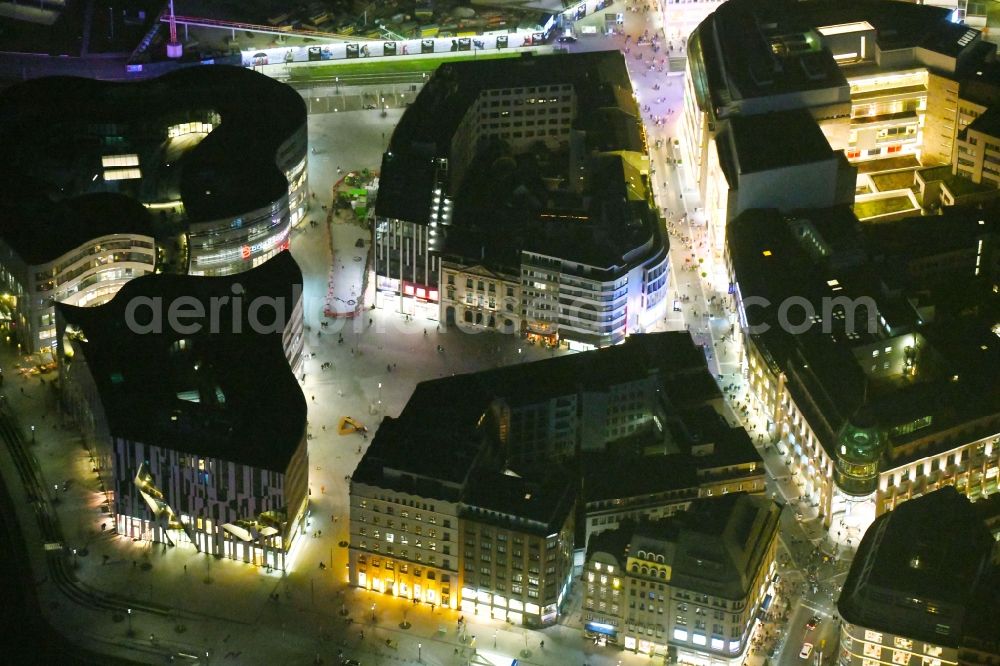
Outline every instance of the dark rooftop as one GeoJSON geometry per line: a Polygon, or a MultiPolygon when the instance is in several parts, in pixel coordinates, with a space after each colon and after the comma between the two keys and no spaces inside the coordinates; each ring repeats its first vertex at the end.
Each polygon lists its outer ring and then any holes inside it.
{"type": "Polygon", "coordinates": [[[1000,137],[1000,107],[994,106],[988,109],[969,124],[967,129],[985,134],[991,137],[1000,137]]]}
{"type": "MultiPolygon", "coordinates": [[[[700,387],[707,372],[702,355],[685,332],[632,335],[624,344],[583,353],[565,355],[546,360],[432,380],[419,383],[398,418],[386,417],[352,477],[358,483],[386,484],[413,491],[418,485],[427,496],[455,497],[486,454],[489,436],[479,425],[495,400],[503,400],[509,405],[529,404],[591,388],[596,389],[644,377],[654,372],[676,379],[682,388],[687,378],[700,387]]],[[[712,398],[719,395],[717,386],[713,385],[712,398]]],[[[683,402],[685,395],[677,395],[678,400],[683,402]]]]}
{"type": "Polygon", "coordinates": [[[26,264],[35,265],[46,263],[91,240],[105,235],[120,234],[140,234],[152,237],[153,231],[151,216],[146,208],[133,199],[116,193],[95,193],[58,201],[43,199],[0,197],[0,235],[26,264]]]}
{"type": "Polygon", "coordinates": [[[696,590],[729,599],[740,599],[747,595],[752,579],[766,554],[768,545],[777,533],[781,507],[763,496],[737,492],[716,497],[696,499],[688,510],[658,521],[623,521],[617,529],[603,531],[591,537],[587,551],[588,558],[598,551],[614,555],[622,565],[638,541],[644,542],[643,547],[674,544],[672,561],[668,558],[672,574],[671,585],[683,589],[696,590]]]}
{"type": "MultiPolygon", "coordinates": [[[[433,249],[449,256],[471,257],[494,264],[515,265],[522,249],[612,270],[626,264],[625,255],[640,246],[663,247],[667,241],[647,203],[642,177],[617,151],[645,152],[645,143],[623,56],[617,50],[446,63],[439,68],[398,123],[383,159],[376,215],[427,225],[430,220],[434,184],[442,180],[436,158],[450,156],[452,138],[470,107],[484,90],[495,88],[572,85],[577,102],[573,126],[585,139],[583,162],[587,176],[581,195],[568,188],[553,192],[527,162],[520,161],[516,170],[494,173],[490,167],[465,169],[461,182],[445,185],[456,190],[443,193],[455,200],[451,221],[438,230],[433,249]]],[[[485,145],[473,159],[498,168],[502,161],[485,145]]]]}
{"type": "MultiPolygon", "coordinates": [[[[288,251],[247,272],[228,277],[196,277],[161,274],[139,277],[125,284],[111,301],[98,307],[80,308],[57,303],[65,374],[71,375],[81,354],[98,389],[111,435],[207,457],[214,457],[282,472],[305,436],[306,410],[305,398],[290,368],[282,343],[282,330],[291,315],[302,284],[302,273],[288,251]],[[183,324],[201,323],[201,330],[186,334],[171,329],[164,318],[162,332],[137,332],[126,317],[126,309],[134,299],[160,298],[164,312],[176,299],[195,299],[208,313],[213,299],[233,296],[235,284],[243,286],[241,313],[234,313],[231,300],[218,309],[217,333],[209,321],[184,318],[183,324]],[[256,319],[249,319],[248,306],[257,297],[282,299],[257,311],[256,319]],[[253,323],[276,330],[272,332],[254,332],[253,323]],[[67,349],[62,333],[68,329],[72,350],[67,349]]],[[[147,326],[150,307],[142,306],[134,311],[135,323],[147,326]]]]}
{"type": "MultiPolygon", "coordinates": [[[[142,203],[162,203],[164,189],[183,202],[188,222],[210,221],[264,207],[287,192],[288,182],[276,163],[277,151],[306,122],[305,103],[295,90],[264,75],[239,67],[216,66],[187,68],[144,82],[117,83],[72,77],[47,77],[21,83],[0,94],[0,141],[6,156],[0,177],[4,186],[0,198],[35,210],[93,192],[118,191],[142,203]],[[222,120],[207,136],[170,165],[164,151],[168,126],[188,121],[212,111],[222,120]],[[137,153],[143,178],[107,183],[91,176],[101,171],[101,156],[137,153]]],[[[41,243],[24,252],[52,259],[63,244],[57,231],[49,236],[53,246],[41,243]]],[[[59,219],[57,213],[43,215],[48,219],[59,219]]]]}
{"type": "Polygon", "coordinates": [[[952,487],[947,487],[901,504],[892,511],[879,516],[868,529],[859,546],[838,602],[838,610],[845,621],[871,628],[932,643],[957,647],[968,609],[987,573],[993,541],[985,525],[973,509],[970,501],[952,487]],[[933,615],[926,610],[932,605],[938,609],[933,615]]]}
{"type": "Polygon", "coordinates": [[[831,159],[835,155],[818,124],[806,109],[786,111],[748,116],[735,116],[730,120],[729,127],[735,147],[735,164],[740,175],[799,165],[831,159]],[[789,149],[788,137],[794,137],[794,149],[789,149]]]}
{"type": "Polygon", "coordinates": [[[672,585],[684,588],[706,591],[723,598],[738,599],[747,595],[752,581],[767,551],[767,546],[777,533],[781,508],[778,504],[763,496],[739,492],[698,500],[688,511],[675,515],[682,526],[677,541],[678,546],[672,571],[672,585]]]}
{"type": "Polygon", "coordinates": [[[598,452],[583,454],[581,462],[583,481],[583,495],[589,503],[698,487],[696,460],[689,455],[681,454],[645,456],[611,456],[598,452]]]}
{"type": "Polygon", "coordinates": [[[575,483],[569,471],[556,467],[548,467],[543,474],[524,476],[509,470],[477,470],[470,478],[462,497],[463,511],[478,521],[513,527],[526,531],[532,531],[546,536],[559,529],[564,523],[569,512],[574,508],[575,492],[575,483]]]}

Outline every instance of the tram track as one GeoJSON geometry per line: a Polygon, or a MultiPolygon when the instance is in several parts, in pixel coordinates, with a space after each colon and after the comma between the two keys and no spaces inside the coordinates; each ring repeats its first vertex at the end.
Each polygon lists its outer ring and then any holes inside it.
{"type": "Polygon", "coordinates": [[[21,431],[12,415],[5,409],[0,409],[0,437],[4,442],[27,495],[27,500],[33,509],[46,552],[45,559],[50,578],[62,594],[72,602],[88,608],[122,614],[130,609],[164,616],[170,614],[170,609],[164,606],[130,600],[96,590],[78,579],[71,565],[70,554],[63,541],[63,533],[52,501],[49,497],[38,466],[27,446],[21,431]]]}

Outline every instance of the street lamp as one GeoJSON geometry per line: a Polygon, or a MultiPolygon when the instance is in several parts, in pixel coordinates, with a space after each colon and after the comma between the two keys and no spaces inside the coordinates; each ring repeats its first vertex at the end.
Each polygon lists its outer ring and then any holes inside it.
{"type": "Polygon", "coordinates": [[[35,441],[35,437],[36,427],[35,425],[31,425],[30,427],[32,439],[32,443],[36,442],[35,441]]]}
{"type": "Polygon", "coordinates": [[[497,646],[497,637],[498,633],[495,629],[493,639],[493,644],[494,650],[497,646]]]}
{"type": "Polygon", "coordinates": [[[422,644],[418,642],[418,662],[422,662],[422,644]]]}
{"type": "Polygon", "coordinates": [[[132,609],[128,607],[127,611],[128,623],[128,635],[130,638],[133,634],[132,623],[132,609]]]}
{"type": "Polygon", "coordinates": [[[373,603],[371,607],[371,612],[372,622],[375,622],[375,604],[373,603]]]}
{"type": "Polygon", "coordinates": [[[378,399],[378,405],[380,411],[381,409],[381,405],[382,401],[381,396],[382,388],[382,384],[380,381],[378,384],[378,392],[379,390],[378,399]]]}
{"type": "Polygon", "coordinates": [[[78,568],[78,562],[77,549],[73,547],[72,552],[72,553],[74,557],[74,561],[73,565],[74,569],[78,568]]]}
{"type": "Polygon", "coordinates": [[[335,76],[336,93],[339,94],[339,76],[337,76],[336,78],[335,76]]]}

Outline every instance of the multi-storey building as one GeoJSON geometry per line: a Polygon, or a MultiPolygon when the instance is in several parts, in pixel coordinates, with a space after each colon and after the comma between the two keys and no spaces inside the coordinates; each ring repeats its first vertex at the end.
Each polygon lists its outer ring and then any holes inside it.
{"type": "Polygon", "coordinates": [[[184,276],[151,275],[130,281],[105,305],[88,308],[57,304],[60,373],[65,407],[80,424],[108,493],[118,535],[172,545],[191,544],[200,551],[282,570],[290,566],[287,557],[304,519],[308,500],[308,463],[305,400],[291,368],[299,361],[302,342],[301,272],[287,251],[259,267],[233,278],[214,280],[184,276]]]}
{"type": "MultiPolygon", "coordinates": [[[[466,393],[460,406],[463,418],[442,431],[439,422],[420,410],[446,396],[441,381],[421,384],[398,419],[386,419],[351,479],[349,568],[351,584],[431,604],[478,612],[520,624],[539,625],[555,622],[571,575],[573,525],[576,492],[570,479],[551,474],[539,480],[524,477],[503,464],[507,454],[495,433],[496,409],[485,394],[466,393]]],[[[475,388],[474,374],[460,377],[468,391],[475,388]]]]}
{"type": "Polygon", "coordinates": [[[572,575],[576,492],[569,477],[558,472],[532,479],[505,470],[482,473],[470,479],[469,489],[461,505],[462,610],[518,624],[549,624],[555,621],[569,590],[572,575]]]}
{"type": "MultiPolygon", "coordinates": [[[[955,134],[963,129],[957,99],[959,82],[982,76],[996,47],[983,41],[978,30],[952,22],[952,14],[944,8],[898,2],[866,2],[810,3],[733,0],[720,5],[689,37],[684,109],[679,139],[684,183],[698,190],[709,218],[722,227],[743,207],[726,217],[721,194],[736,186],[732,164],[757,163],[762,153],[783,167],[800,158],[801,150],[791,144],[804,132],[732,146],[733,126],[755,116],[798,110],[818,125],[833,151],[843,151],[851,162],[912,155],[911,165],[950,163],[955,134]]],[[[769,206],[786,210],[844,203],[842,198],[826,203],[800,203],[808,196],[793,188],[771,188],[780,193],[769,206]]],[[[724,252],[724,232],[712,235],[712,251],[720,261],[724,252]]],[[[850,192],[838,187],[836,191],[849,199],[850,192]]],[[[814,167],[799,178],[820,172],[814,167]]],[[[846,181],[850,171],[841,170],[846,181]]]]}
{"type": "Polygon", "coordinates": [[[522,333],[521,304],[521,282],[516,269],[504,268],[491,269],[481,265],[466,266],[443,258],[441,264],[441,320],[448,326],[459,325],[477,330],[489,330],[517,334],[522,333]]]}
{"type": "Polygon", "coordinates": [[[12,318],[20,322],[16,331],[26,351],[55,351],[53,303],[100,304],[127,280],[151,271],[226,276],[256,267],[288,247],[291,226],[301,219],[307,204],[306,162],[307,136],[305,104],[295,90],[250,70],[220,66],[182,69],[156,79],[126,85],[69,77],[40,78],[6,89],[0,97],[0,141],[5,147],[0,257],[0,278],[15,300],[12,318]]]}
{"type": "Polygon", "coordinates": [[[628,522],[593,538],[588,548],[582,583],[585,587],[583,619],[586,634],[620,644],[625,649],[650,654],[662,654],[679,663],[741,664],[746,655],[752,633],[758,622],[758,611],[767,607],[772,597],[780,506],[764,497],[737,492],[714,498],[697,500],[688,510],[656,522],[628,522]]]}
{"type": "Polygon", "coordinates": [[[987,110],[959,132],[955,141],[956,154],[952,172],[976,183],[987,184],[995,189],[1000,188],[1000,106],[987,110]]]}
{"type": "Polygon", "coordinates": [[[620,343],[628,333],[641,331],[664,315],[669,244],[654,212],[645,139],[622,55],[610,52],[449,63],[438,70],[400,120],[383,160],[374,230],[374,270],[378,292],[376,305],[471,327],[522,333],[551,345],[562,341],[581,349],[620,343]],[[490,294],[462,288],[462,279],[504,286],[490,305],[490,294]]]}
{"type": "Polygon", "coordinates": [[[669,515],[699,496],[764,490],[763,463],[744,432],[729,427],[720,415],[721,393],[705,366],[703,354],[684,332],[634,335],[622,346],[420,383],[398,419],[386,418],[351,479],[351,584],[527,624],[550,623],[558,616],[568,585],[576,535],[585,540],[629,517],[669,515]],[[565,478],[559,469],[578,469],[578,476],[565,478]],[[409,511],[410,520],[399,520],[400,510],[409,511]],[[434,537],[427,538],[430,520],[434,537]]]}
{"type": "Polygon", "coordinates": [[[135,201],[113,194],[92,194],[68,200],[48,209],[46,218],[21,206],[11,206],[9,200],[4,201],[0,215],[0,283],[7,298],[0,302],[15,326],[13,331],[25,351],[51,352],[55,347],[56,329],[53,302],[61,302],[78,306],[99,305],[107,301],[128,280],[154,271],[157,260],[149,212],[135,201]]]}
{"type": "Polygon", "coordinates": [[[634,435],[604,451],[582,454],[582,464],[585,526],[583,548],[594,535],[617,527],[624,521],[667,517],[687,508],[699,498],[723,495],[732,492],[764,493],[766,468],[744,429],[730,427],[710,405],[698,402],[700,390],[706,391],[702,399],[711,400],[717,389],[707,374],[700,383],[698,377],[687,377],[683,384],[683,393],[666,387],[660,389],[670,400],[685,399],[670,416],[659,415],[671,433],[669,448],[647,434],[634,435]]]}
{"type": "Polygon", "coordinates": [[[839,663],[843,666],[860,666],[873,663],[944,665],[990,663],[1000,660],[996,637],[1000,636],[1000,617],[997,613],[996,586],[1000,569],[990,559],[995,544],[985,525],[967,500],[953,488],[943,488],[882,515],[869,527],[859,547],[837,604],[842,619],[839,663]]]}
{"type": "Polygon", "coordinates": [[[743,368],[756,401],[754,410],[784,453],[804,496],[817,505],[826,525],[837,522],[837,531],[863,529],[874,518],[906,500],[949,484],[973,499],[995,493],[1000,459],[1000,410],[994,377],[1000,369],[1000,338],[997,334],[997,231],[991,211],[951,208],[945,215],[862,227],[845,208],[780,214],[766,210],[749,211],[732,222],[728,236],[733,291],[743,333],[740,345],[743,368]]]}

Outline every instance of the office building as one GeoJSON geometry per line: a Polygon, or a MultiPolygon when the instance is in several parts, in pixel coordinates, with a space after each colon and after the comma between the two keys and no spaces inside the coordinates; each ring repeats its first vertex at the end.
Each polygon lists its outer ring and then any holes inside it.
{"type": "Polygon", "coordinates": [[[486,394],[471,392],[452,402],[448,390],[460,383],[469,391],[479,387],[475,374],[421,383],[398,419],[386,418],[351,478],[349,574],[352,585],[428,603],[536,627],[556,621],[570,582],[576,493],[570,476],[553,469],[530,477],[507,465],[503,444],[495,436],[497,412],[486,394]],[[440,413],[445,405],[449,415],[440,413]]]}
{"type": "Polygon", "coordinates": [[[854,558],[837,604],[842,619],[839,663],[843,666],[861,666],[867,663],[920,664],[935,665],[993,663],[1000,658],[996,643],[1000,634],[1000,617],[997,613],[996,586],[999,568],[990,560],[995,542],[970,502],[953,488],[947,487],[911,501],[878,519],[868,528],[854,558]]]}
{"type": "Polygon", "coordinates": [[[733,492],[725,496],[697,500],[688,510],[661,521],[629,522],[593,538],[588,548],[582,585],[586,586],[582,619],[586,635],[644,654],[665,656],[674,663],[743,664],[761,610],[766,610],[772,597],[780,506],[763,497],[733,492]]]}
{"type": "Polygon", "coordinates": [[[651,196],[647,146],[622,54],[610,51],[449,63],[439,68],[398,123],[383,159],[374,230],[374,271],[378,292],[376,305],[454,325],[521,334],[549,345],[562,343],[582,350],[621,342],[628,333],[641,332],[664,315],[668,244],[651,196]],[[502,293],[477,289],[491,285],[504,288],[502,293]]]}
{"type": "Polygon", "coordinates": [[[124,281],[152,271],[226,276],[256,267],[288,246],[291,226],[301,219],[307,203],[306,163],[307,143],[306,113],[303,99],[291,88],[247,69],[219,66],[182,69],[152,80],[123,84],[68,77],[39,78],[13,86],[0,95],[0,141],[4,146],[0,280],[12,303],[12,316],[25,351],[54,351],[53,303],[96,304],[106,301],[124,281]]]}
{"type": "Polygon", "coordinates": [[[302,341],[301,271],[287,251],[241,275],[217,279],[155,274],[128,281],[108,303],[88,308],[57,304],[60,374],[65,408],[83,429],[106,493],[118,535],[173,546],[191,545],[199,551],[276,569],[289,568],[288,555],[305,517],[308,499],[308,455],[306,443],[306,403],[292,369],[299,363],[302,341]]]}
{"type": "Polygon", "coordinates": [[[0,287],[3,291],[3,307],[12,327],[8,332],[24,352],[49,352],[55,348],[56,327],[53,303],[60,302],[80,306],[99,305],[110,299],[125,282],[154,271],[157,261],[151,214],[134,200],[117,194],[96,193],[85,195],[44,207],[8,206],[9,199],[0,205],[0,287]]]}
{"type": "Polygon", "coordinates": [[[742,330],[740,345],[741,364],[753,396],[753,412],[783,454],[803,495],[814,504],[832,533],[857,539],[874,517],[942,486],[952,486],[973,500],[995,494],[1000,463],[1000,402],[995,379],[1000,369],[1000,303],[998,299],[998,242],[995,209],[953,207],[942,214],[861,226],[847,207],[779,213],[771,209],[744,212],[729,225],[728,239],[732,290],[742,330]]]}
{"type": "Polygon", "coordinates": [[[745,433],[728,425],[720,415],[722,396],[705,366],[703,354],[684,332],[634,335],[623,345],[536,362],[419,383],[399,418],[386,418],[351,479],[350,581],[353,585],[527,624],[547,624],[557,619],[567,592],[575,548],[582,549],[592,535],[613,528],[627,518],[668,515],[683,509],[698,497],[764,489],[763,463],[745,433]]]}
{"type": "MultiPolygon", "coordinates": [[[[961,130],[961,105],[956,103],[959,84],[982,76],[997,48],[983,40],[978,30],[953,22],[954,12],[946,8],[900,2],[855,0],[800,3],[783,0],[732,0],[719,6],[690,36],[680,143],[683,182],[698,191],[714,232],[709,238],[713,255],[722,263],[726,233],[717,230],[747,207],[730,208],[721,194],[735,187],[732,164],[768,161],[787,166],[800,159],[800,136],[811,137],[816,130],[768,134],[766,140],[741,142],[732,140],[741,123],[776,123],[779,114],[797,111],[801,123],[812,121],[827,139],[826,147],[815,138],[806,142],[817,147],[802,154],[821,156],[827,149],[844,154],[852,164],[894,158],[884,169],[951,163],[956,134],[961,130]]],[[[824,188],[803,193],[794,188],[775,188],[782,193],[769,205],[782,211],[851,202],[850,169],[841,168],[836,179],[826,174],[824,188]],[[818,198],[834,184],[837,196],[823,205],[818,198]]],[[[798,178],[821,177],[814,157],[813,166],[798,178]]]]}

